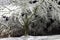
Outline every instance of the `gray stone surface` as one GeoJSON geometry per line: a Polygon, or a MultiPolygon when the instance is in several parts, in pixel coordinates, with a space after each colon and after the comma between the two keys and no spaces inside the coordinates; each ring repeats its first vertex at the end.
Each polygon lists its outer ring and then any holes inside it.
{"type": "MultiPolygon", "coordinates": [[[[37,35],[41,35],[42,34],[46,35],[47,34],[47,32],[50,32],[48,34],[52,32],[52,33],[56,33],[51,31],[52,30],[54,31],[54,30],[58,30],[60,26],[59,25],[60,24],[60,0],[44,0],[43,2],[42,0],[37,0],[37,2],[34,2],[34,0],[10,0],[11,3],[8,6],[6,3],[5,5],[0,5],[0,13],[1,13],[0,18],[1,20],[0,20],[0,23],[1,23],[1,29],[2,31],[1,32],[1,34],[4,33],[4,31],[6,32],[6,30],[9,30],[9,31],[7,31],[8,32],[10,31],[10,26],[12,29],[11,30],[15,30],[15,28],[16,28],[16,31],[17,29],[20,30],[20,28],[22,28],[22,25],[23,25],[23,21],[21,16],[22,13],[26,13],[27,10],[31,11],[32,13],[30,13],[28,14],[28,17],[35,12],[33,11],[35,7],[36,8],[38,6],[38,9],[35,15],[33,15],[33,17],[30,20],[31,21],[31,24],[29,26],[30,29],[29,30],[30,33],[29,33],[30,35],[32,34],[32,35],[36,35],[37,34],[37,35]],[[7,29],[4,28],[3,26],[6,26],[7,27],[7,29]],[[4,19],[3,16],[7,16],[4,19]],[[52,29],[56,27],[57,29],[52,29]],[[18,27],[16,28],[16,26],[18,27]],[[22,25],[19,24],[22,24],[22,25]],[[28,9],[26,10],[26,9],[28,9]],[[9,18],[7,19],[7,18],[9,18]],[[19,19],[17,20],[17,19],[19,19]],[[4,25],[2,26],[2,25],[4,25]],[[47,25],[49,25],[47,26],[47,25]],[[36,31],[38,31],[36,32],[36,31]],[[32,33],[32,32],[34,32],[32,33]],[[30,10],[29,9],[30,9],[30,10]],[[7,21],[6,21],[7,20],[7,21]],[[2,27],[3,27],[3,28],[2,27]],[[4,29],[4,30],[3,29],[4,29]],[[31,33],[31,34],[30,34],[31,33]]],[[[3,1],[0,1],[4,3],[3,1]]],[[[23,16],[23,19],[25,16],[23,16]]],[[[8,3],[8,2],[7,2],[8,3]]],[[[25,15],[25,14],[24,14],[25,15]]],[[[13,32],[13,31],[12,31],[13,32]]],[[[15,31],[14,31],[15,32],[15,31]]]]}

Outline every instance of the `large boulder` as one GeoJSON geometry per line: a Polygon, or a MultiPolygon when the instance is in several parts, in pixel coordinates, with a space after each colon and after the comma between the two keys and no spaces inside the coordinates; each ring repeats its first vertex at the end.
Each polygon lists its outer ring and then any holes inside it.
{"type": "MultiPolygon", "coordinates": [[[[1,33],[0,33],[2,35],[2,34],[7,33],[8,35],[10,35],[10,36],[16,36],[18,33],[20,35],[24,34],[24,31],[22,29],[23,29],[23,26],[22,25],[24,25],[22,18],[25,18],[24,14],[25,15],[25,13],[27,13],[27,10],[28,10],[28,18],[32,13],[34,13],[34,10],[37,7],[37,9],[34,15],[32,16],[32,18],[30,19],[30,25],[29,25],[29,35],[47,35],[47,34],[53,34],[53,33],[55,34],[55,33],[58,34],[58,33],[55,32],[59,31],[60,27],[59,24],[60,24],[60,11],[59,10],[60,10],[60,1],[59,0],[44,0],[42,1],[42,0],[27,0],[25,1],[25,0],[12,0],[10,5],[8,6],[6,5],[6,6],[4,6],[6,8],[9,9],[8,14],[6,14],[4,13],[4,15],[3,16],[0,16],[1,21],[0,19],[1,27],[3,27],[3,28],[1,28],[2,31],[1,31],[1,33]],[[7,27],[7,29],[4,28],[4,26],[7,27]],[[54,31],[54,30],[57,30],[57,31],[54,31]],[[20,24],[22,24],[21,26],[20,24]],[[14,7],[16,7],[14,8],[14,7]],[[20,9],[22,9],[20,10],[20,9]],[[9,13],[11,13],[9,14],[9,13]],[[2,26],[2,25],[4,25],[2,26]],[[10,30],[8,31],[8,30],[10,30]],[[9,11],[10,11],[10,12],[9,11]],[[54,31],[54,32],[53,31],[54,31]],[[8,33],[7,33],[8,32],[8,33]],[[16,33],[16,34],[15,34],[16,33]]],[[[60,33],[60,32],[59,32],[60,33]]]]}

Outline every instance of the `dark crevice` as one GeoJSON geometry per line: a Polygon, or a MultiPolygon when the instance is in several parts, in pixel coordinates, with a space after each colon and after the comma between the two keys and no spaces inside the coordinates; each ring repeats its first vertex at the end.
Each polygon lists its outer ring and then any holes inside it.
{"type": "Polygon", "coordinates": [[[6,17],[6,21],[10,20],[8,19],[10,18],[6,17]]]}
{"type": "Polygon", "coordinates": [[[4,16],[2,17],[6,19],[4,20],[7,21],[10,19],[8,17],[4,16]]]}
{"type": "Polygon", "coordinates": [[[6,18],[6,16],[3,16],[3,18],[6,18]]]}
{"type": "Polygon", "coordinates": [[[58,5],[60,5],[60,1],[59,0],[58,5]]]}
{"type": "Polygon", "coordinates": [[[23,16],[24,16],[24,14],[20,15],[23,16]]]}
{"type": "Polygon", "coordinates": [[[38,2],[39,1],[35,0],[33,1],[29,1],[30,5],[31,4],[38,2]]]}

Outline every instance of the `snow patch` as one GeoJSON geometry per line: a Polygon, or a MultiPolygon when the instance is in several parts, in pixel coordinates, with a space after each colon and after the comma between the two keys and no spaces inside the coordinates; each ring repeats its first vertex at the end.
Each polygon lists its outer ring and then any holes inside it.
{"type": "Polygon", "coordinates": [[[24,36],[18,37],[12,38],[14,37],[4,38],[0,39],[1,40],[60,40],[60,35],[57,35],[53,36],[24,36]]]}

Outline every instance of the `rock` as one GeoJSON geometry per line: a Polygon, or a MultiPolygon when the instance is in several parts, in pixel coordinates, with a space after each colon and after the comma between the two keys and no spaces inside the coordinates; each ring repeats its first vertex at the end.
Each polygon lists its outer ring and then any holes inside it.
{"type": "Polygon", "coordinates": [[[15,15],[12,15],[8,14],[10,15],[9,17],[6,13],[6,16],[4,13],[4,15],[0,17],[1,18],[0,23],[1,23],[0,26],[0,36],[3,37],[8,37],[10,35],[12,37],[17,37],[23,35],[24,35],[24,33],[23,26],[19,24],[22,24],[20,23],[15,15]],[[6,19],[7,18],[9,19],[6,19]]]}
{"type": "MultiPolygon", "coordinates": [[[[53,35],[52,29],[54,31],[54,30],[59,30],[60,28],[59,28],[60,26],[59,25],[60,24],[60,11],[59,10],[60,10],[60,1],[59,0],[44,0],[43,2],[42,0],[33,0],[31,1],[31,0],[27,0],[25,1],[25,0],[17,0],[15,1],[15,0],[11,0],[11,4],[9,6],[6,6],[5,8],[11,9],[8,11],[8,14],[5,14],[6,15],[0,16],[0,18],[1,20],[0,20],[1,25],[3,24],[3,25],[5,25],[5,26],[7,29],[4,28],[5,27],[1,28],[1,32],[3,32],[1,34],[3,33],[4,34],[5,32],[7,32],[7,31],[4,31],[4,30],[10,30],[8,31],[8,34],[11,34],[11,36],[19,36],[17,34],[21,35],[21,34],[24,34],[23,27],[22,25],[24,25],[23,20],[22,20],[23,17],[25,19],[25,16],[24,15],[26,15],[27,12],[28,10],[28,17],[30,17],[31,14],[34,13],[34,10],[37,7],[37,9],[36,12],[35,12],[36,14],[33,15],[32,18],[29,20],[30,21],[30,25],[29,25],[29,35],[47,35],[52,32],[53,35]],[[9,11],[10,11],[10,14],[9,14],[9,11]],[[13,7],[15,7],[15,9],[13,7]],[[16,35],[14,33],[16,33],[16,35]],[[5,16],[7,16],[5,17],[5,16]],[[21,25],[21,24],[23,24],[21,25]],[[10,29],[10,28],[12,28],[10,29]],[[55,28],[57,28],[55,29],[55,28]],[[3,29],[5,29],[3,30],[3,29]],[[11,32],[9,33],[9,32],[11,32]],[[15,32],[13,33],[13,32],[15,32]],[[20,34],[20,33],[22,33],[20,34]],[[13,9],[12,9],[13,8],[13,9]],[[21,10],[20,9],[21,9],[21,10]],[[58,28],[59,28],[59,29],[58,28]],[[15,30],[15,31],[14,30],[15,30]],[[13,34],[14,34],[14,35],[13,34]]],[[[2,9],[4,9],[4,7],[2,9]]],[[[55,32],[54,33],[55,33],[55,32]]]]}
{"type": "MultiPolygon", "coordinates": [[[[37,18],[37,19],[39,19],[39,21],[38,20],[36,20],[36,17],[35,18],[36,21],[35,22],[33,22],[34,20],[32,21],[32,25],[30,26],[31,27],[31,34],[30,35],[34,35],[35,34],[35,35],[50,35],[51,32],[51,36],[52,34],[60,34],[60,32],[56,32],[59,31],[60,28],[59,23],[60,23],[60,16],[59,15],[60,15],[60,11],[59,11],[60,10],[59,7],[60,5],[58,4],[59,3],[59,0],[56,1],[52,1],[52,0],[49,1],[48,0],[44,0],[44,2],[42,4],[40,4],[40,6],[38,6],[38,9],[36,14],[41,17],[40,18],[37,18]],[[51,31],[48,30],[51,29],[51,31]],[[42,18],[41,20],[40,18],[42,18]],[[52,27],[50,28],[50,27],[52,27]],[[41,21],[42,20],[42,21],[41,21]],[[53,25],[53,26],[52,26],[53,25]],[[55,30],[55,31],[54,31],[55,30]]],[[[33,8],[37,6],[35,5],[33,8]]],[[[31,5],[33,5],[32,3],[31,5]]],[[[36,3],[39,4],[39,3],[36,3]]]]}

